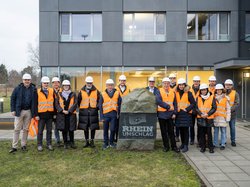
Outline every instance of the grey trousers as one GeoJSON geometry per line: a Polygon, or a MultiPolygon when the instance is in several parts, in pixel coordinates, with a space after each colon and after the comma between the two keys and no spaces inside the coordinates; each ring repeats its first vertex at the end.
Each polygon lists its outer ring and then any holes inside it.
{"type": "Polygon", "coordinates": [[[43,132],[46,125],[46,140],[47,146],[52,144],[52,123],[53,119],[52,118],[50,119],[40,119],[38,125],[38,129],[37,142],[38,146],[42,146],[43,138],[43,132]]]}

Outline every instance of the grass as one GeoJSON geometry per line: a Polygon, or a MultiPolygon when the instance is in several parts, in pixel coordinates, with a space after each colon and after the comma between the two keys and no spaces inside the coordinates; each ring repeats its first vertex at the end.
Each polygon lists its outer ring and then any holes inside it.
{"type": "Polygon", "coordinates": [[[82,149],[83,142],[78,141],[76,142],[79,147],[75,150],[65,150],[62,148],[56,148],[54,152],[49,152],[47,149],[40,153],[36,149],[36,141],[29,141],[28,152],[23,152],[19,151],[13,155],[8,153],[10,145],[10,141],[0,141],[0,186],[87,186],[156,186],[200,186],[200,181],[195,172],[181,154],[171,152],[165,153],[161,150],[161,142],[157,141],[155,151],[147,152],[125,151],[120,151],[109,149],[102,152],[101,147],[102,143],[100,141],[96,143],[97,149],[82,149]]]}
{"type": "Polygon", "coordinates": [[[9,112],[10,112],[10,97],[3,97],[4,101],[3,107],[3,111],[4,113],[9,112]]]}

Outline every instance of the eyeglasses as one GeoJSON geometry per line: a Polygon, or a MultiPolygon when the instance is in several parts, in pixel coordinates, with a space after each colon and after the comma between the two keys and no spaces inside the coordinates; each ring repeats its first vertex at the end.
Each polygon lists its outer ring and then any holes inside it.
{"type": "Polygon", "coordinates": [[[30,81],[30,79],[22,79],[25,81],[30,81]]]}
{"type": "Polygon", "coordinates": [[[42,83],[45,84],[50,84],[48,83],[42,83]]]}

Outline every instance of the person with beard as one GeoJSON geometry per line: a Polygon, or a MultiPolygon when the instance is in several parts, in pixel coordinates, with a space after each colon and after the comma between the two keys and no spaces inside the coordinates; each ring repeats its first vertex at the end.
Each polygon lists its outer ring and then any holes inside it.
{"type": "Polygon", "coordinates": [[[175,92],[176,88],[176,74],[172,73],[169,75],[170,82],[171,80],[170,84],[170,88],[174,90],[175,92]]]}
{"type": "Polygon", "coordinates": [[[84,148],[90,147],[93,148],[95,147],[94,141],[96,132],[99,128],[99,124],[98,111],[99,110],[98,105],[100,97],[100,93],[97,89],[93,84],[94,79],[90,76],[87,76],[85,80],[86,83],[80,91],[78,95],[79,116],[79,120],[78,129],[80,129],[84,130],[85,139],[85,143],[84,148]],[[89,129],[90,131],[90,138],[89,135],[89,129]]]}
{"type": "Polygon", "coordinates": [[[213,93],[211,94],[214,95],[215,93],[216,79],[216,77],[212,75],[212,76],[209,77],[209,92],[213,93]]]}

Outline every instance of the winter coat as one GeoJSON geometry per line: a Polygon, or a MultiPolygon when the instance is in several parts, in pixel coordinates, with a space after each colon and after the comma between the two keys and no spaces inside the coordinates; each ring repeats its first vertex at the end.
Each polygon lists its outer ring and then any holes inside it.
{"type": "Polygon", "coordinates": [[[219,98],[218,99],[217,94],[215,95],[216,103],[220,102],[223,98],[226,98],[228,102],[227,101],[226,112],[226,118],[221,116],[215,116],[214,121],[214,126],[217,127],[227,127],[229,120],[230,122],[231,117],[231,113],[230,98],[224,94],[223,94],[221,98],[219,98]]]}
{"type": "MultiPolygon", "coordinates": [[[[231,119],[236,119],[237,115],[236,117],[238,106],[239,108],[240,102],[240,98],[238,92],[236,92],[234,104],[231,108],[231,119]]],[[[227,90],[227,95],[231,93],[230,92],[233,90],[227,90]]]]}

